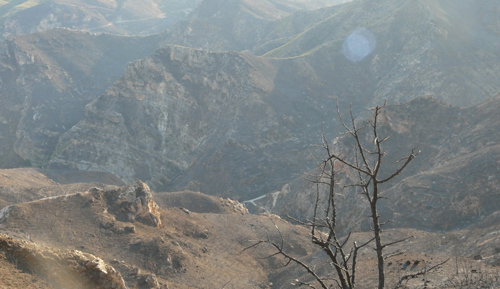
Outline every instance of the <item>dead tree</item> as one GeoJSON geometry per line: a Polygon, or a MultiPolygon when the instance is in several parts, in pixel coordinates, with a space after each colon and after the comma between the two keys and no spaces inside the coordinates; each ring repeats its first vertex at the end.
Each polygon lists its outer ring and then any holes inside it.
{"type": "MultiPolygon", "coordinates": [[[[414,148],[408,156],[399,161],[400,165],[393,172],[381,177],[381,169],[385,153],[381,145],[390,137],[380,138],[378,130],[380,115],[385,106],[378,106],[372,109],[372,117],[360,126],[356,122],[351,110],[350,113],[350,124],[345,124],[337,104],[339,118],[347,134],[353,141],[353,153],[345,156],[338,152],[329,143],[323,131],[321,147],[326,155],[321,161],[317,161],[317,172],[313,174],[307,174],[305,178],[316,185],[316,200],[312,219],[305,222],[290,218],[301,224],[311,228],[311,241],[327,254],[329,263],[333,267],[335,278],[320,276],[307,264],[285,252],[284,247],[284,239],[276,225],[275,225],[282,239],[278,242],[269,239],[257,242],[244,250],[264,244],[270,244],[276,249],[276,253],[271,256],[282,255],[287,261],[287,265],[292,262],[302,266],[315,280],[324,289],[331,288],[331,284],[336,284],[338,288],[347,289],[355,289],[356,279],[357,256],[359,250],[374,241],[378,264],[378,288],[383,289],[385,285],[384,260],[384,248],[404,241],[408,238],[384,244],[381,237],[384,223],[381,222],[377,205],[382,198],[379,186],[388,182],[400,174],[417,155],[414,148]],[[358,188],[361,194],[369,203],[373,235],[371,239],[359,245],[355,241],[349,250],[347,245],[351,238],[351,233],[342,239],[337,228],[336,179],[337,173],[336,168],[340,166],[345,170],[353,170],[357,180],[343,188],[358,188]],[[321,187],[327,187],[327,197],[322,200],[321,195],[321,187]]],[[[312,284],[297,280],[292,284],[317,288],[312,284]]]]}
{"type": "Polygon", "coordinates": [[[384,257],[383,253],[385,248],[404,240],[384,244],[381,237],[382,231],[382,226],[386,223],[381,223],[377,205],[382,198],[379,186],[390,181],[401,173],[416,156],[415,148],[412,150],[408,156],[400,160],[401,165],[393,172],[385,176],[381,176],[381,168],[385,154],[382,145],[390,136],[382,138],[379,136],[378,127],[380,114],[385,107],[385,103],[384,106],[377,106],[372,109],[373,113],[372,119],[367,121],[365,125],[358,127],[351,109],[350,116],[350,125],[346,125],[338,108],[339,118],[349,136],[353,138],[354,142],[354,158],[349,159],[337,153],[333,152],[329,155],[328,159],[336,160],[353,170],[357,173],[359,182],[352,185],[361,189],[363,195],[370,205],[371,218],[378,264],[378,288],[383,289],[385,286],[384,257]],[[365,129],[370,129],[371,133],[368,142],[363,142],[360,132],[365,129]]]}

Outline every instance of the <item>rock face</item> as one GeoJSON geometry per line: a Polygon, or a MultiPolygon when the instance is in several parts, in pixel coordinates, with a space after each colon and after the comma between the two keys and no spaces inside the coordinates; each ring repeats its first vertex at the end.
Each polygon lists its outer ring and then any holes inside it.
{"type": "Polygon", "coordinates": [[[86,33],[58,29],[26,36],[12,37],[0,44],[0,92],[1,96],[0,119],[0,167],[7,168],[30,164],[37,167],[45,166],[53,153],[59,136],[81,120],[84,114],[85,105],[97,97],[123,73],[127,62],[147,55],[156,49],[156,37],[127,38],[108,35],[93,35],[86,33]]]}
{"type": "Polygon", "coordinates": [[[162,226],[160,208],[153,199],[150,189],[145,183],[139,181],[128,185],[119,189],[118,191],[109,192],[107,197],[111,203],[110,211],[116,214],[118,220],[128,222],[138,221],[151,226],[160,227],[162,226]]]}
{"type": "Polygon", "coordinates": [[[125,283],[119,272],[99,258],[91,254],[85,253],[75,250],[64,251],[41,247],[29,242],[16,239],[4,234],[0,234],[0,251],[4,252],[17,262],[19,266],[25,270],[33,272],[47,280],[55,288],[67,288],[84,289],[88,288],[105,289],[126,289],[125,283]]]}
{"type": "Polygon", "coordinates": [[[284,178],[302,170],[300,165],[308,154],[309,139],[316,135],[321,123],[321,118],[327,115],[328,107],[334,103],[334,99],[325,99],[322,103],[319,96],[308,89],[287,90],[305,83],[313,83],[315,76],[305,77],[301,80],[287,75],[277,75],[278,70],[299,67],[292,65],[281,65],[270,60],[232,52],[214,53],[173,46],[159,50],[152,56],[128,66],[126,74],[113,87],[87,107],[85,119],[71,129],[61,137],[50,162],[51,167],[114,172],[128,182],[137,179],[147,180],[156,190],[177,190],[191,184],[194,190],[228,196],[237,199],[239,194],[258,194],[271,188],[277,179],[284,178]],[[279,80],[284,86],[275,85],[279,80]],[[261,181],[256,179],[257,174],[261,176],[261,181]]]}

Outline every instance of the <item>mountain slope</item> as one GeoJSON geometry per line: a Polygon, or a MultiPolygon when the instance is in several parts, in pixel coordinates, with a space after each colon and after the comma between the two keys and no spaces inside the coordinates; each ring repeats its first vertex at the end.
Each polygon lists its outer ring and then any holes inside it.
{"type": "Polygon", "coordinates": [[[374,3],[370,1],[354,1],[343,6],[337,11],[332,11],[332,15],[309,28],[287,43],[263,55],[270,57],[305,57],[315,69],[322,70],[332,75],[342,72],[340,83],[349,83],[356,92],[361,84],[369,87],[371,104],[382,103],[384,99],[395,102],[406,101],[418,96],[432,95],[454,105],[469,105],[476,104],[498,93],[498,72],[500,36],[498,32],[490,28],[498,25],[491,12],[483,14],[477,11],[487,11],[489,6],[499,5],[499,1],[490,1],[478,4],[474,1],[465,0],[459,1],[406,1],[393,0],[374,3]],[[373,51],[353,63],[345,60],[349,57],[349,45],[355,45],[358,38],[361,46],[354,46],[350,49],[368,49],[362,41],[370,41],[373,51]],[[365,38],[362,31],[369,31],[374,39],[365,38]]]}
{"type": "Polygon", "coordinates": [[[498,0],[480,2],[469,0],[452,1],[440,0],[425,0],[411,1],[389,0],[377,2],[358,0],[341,5],[307,12],[301,11],[281,18],[277,17],[272,21],[260,21],[241,15],[241,8],[231,10],[230,4],[216,11],[232,10],[226,13],[214,13],[207,16],[195,14],[190,21],[181,23],[172,30],[172,35],[165,40],[170,43],[212,50],[234,50],[250,52],[268,57],[287,58],[303,58],[323,78],[333,78],[330,88],[331,92],[343,99],[367,95],[372,104],[381,103],[385,100],[396,102],[407,101],[423,95],[432,95],[453,105],[466,106],[479,103],[499,92],[499,59],[500,35],[498,27],[498,0]],[[255,20],[234,21],[246,18],[255,20]],[[362,56],[351,58],[359,52],[362,56]]]}
{"type": "Polygon", "coordinates": [[[79,121],[83,115],[85,105],[99,95],[123,73],[127,62],[143,57],[153,52],[157,46],[156,37],[133,37],[129,38],[107,35],[97,35],[60,29],[31,35],[13,37],[0,44],[0,80],[2,84],[0,88],[2,105],[0,109],[0,167],[12,167],[23,165],[43,166],[53,152],[59,136],[79,121]]]}
{"type": "Polygon", "coordinates": [[[196,0],[174,1],[169,0],[99,1],[87,1],[73,0],[69,1],[53,0],[21,1],[1,1],[0,6],[0,19],[3,24],[0,29],[0,33],[5,36],[40,32],[55,28],[69,28],[75,30],[94,32],[102,32],[125,35],[146,35],[160,33],[185,17],[200,1],[196,0]]]}
{"type": "MultiPolygon", "coordinates": [[[[384,99],[391,103],[409,100],[422,95],[433,95],[454,105],[475,104],[500,92],[499,50],[494,50],[495,41],[487,45],[466,45],[463,39],[446,38],[437,33],[441,27],[434,15],[437,10],[421,1],[388,0],[374,7],[372,1],[357,1],[300,15],[307,18],[321,13],[326,20],[312,26],[293,43],[283,48],[284,58],[250,56],[244,53],[228,52],[208,52],[174,45],[160,50],[153,56],[131,65],[122,79],[88,107],[85,119],[62,137],[49,163],[53,167],[112,172],[128,181],[144,179],[157,190],[179,190],[187,187],[207,193],[248,199],[279,189],[297,174],[313,167],[308,150],[320,134],[321,123],[325,122],[329,134],[336,135],[340,123],[335,120],[335,101],[337,97],[342,110],[352,105],[354,115],[363,114],[366,107],[383,103],[384,99]],[[374,51],[358,61],[348,60],[342,49],[344,41],[358,26],[365,25],[375,37],[378,43],[374,51]],[[484,58],[474,63],[462,52],[483,53],[484,58]]],[[[225,21],[229,18],[213,9],[204,11],[210,18],[214,15],[225,21]]],[[[500,35],[487,31],[493,40],[500,35]]],[[[457,15],[469,15],[461,8],[457,15]]],[[[442,9],[452,9],[443,2],[442,9]]]]}
{"type": "Polygon", "coordinates": [[[302,157],[308,154],[308,135],[315,134],[315,130],[306,129],[313,123],[317,129],[328,108],[309,90],[280,90],[308,83],[314,83],[314,75],[299,80],[277,72],[285,67],[274,61],[236,53],[214,53],[172,46],[157,51],[153,56],[129,65],[125,76],[97,100],[87,107],[85,119],[61,137],[56,152],[52,157],[50,167],[57,168],[67,167],[83,170],[96,170],[113,172],[126,180],[140,179],[147,180],[156,188],[175,190],[185,186],[192,181],[195,190],[221,195],[257,194],[274,186],[298,170],[297,162],[302,162],[302,157]],[[284,81],[283,87],[275,87],[275,81],[284,81]],[[214,177],[220,181],[213,182],[214,177]]]}
{"type": "MultiPolygon", "coordinates": [[[[306,230],[282,220],[275,216],[254,216],[237,209],[238,203],[226,202],[226,213],[199,213],[177,208],[146,210],[142,198],[149,198],[153,195],[144,184],[136,183],[125,187],[103,190],[95,188],[83,192],[14,205],[4,208],[0,215],[0,231],[21,239],[29,238],[28,249],[42,244],[82,256],[95,255],[117,271],[105,270],[111,274],[119,271],[128,288],[190,288],[221,287],[229,283],[234,288],[269,288],[268,272],[280,266],[281,260],[275,257],[262,261],[255,252],[243,249],[257,239],[262,239],[268,236],[275,238],[279,236],[274,227],[276,223],[283,233],[290,236],[286,247],[299,257],[307,254],[313,250],[306,237],[306,230]],[[161,215],[161,227],[156,227],[144,222],[140,216],[148,212],[161,215]],[[136,216],[131,221],[124,216],[136,216]],[[128,209],[131,204],[137,208],[128,209]]],[[[0,263],[4,252],[18,254],[19,263],[28,268],[37,266],[29,254],[20,254],[4,245],[5,235],[0,235],[0,263]]],[[[26,273],[41,276],[56,288],[73,287],[59,275],[46,275],[44,270],[33,270],[26,273]]],[[[41,255],[54,259],[47,264],[57,267],[61,265],[56,253],[41,255]]],[[[272,248],[262,248],[258,253],[271,254],[272,248]]],[[[80,282],[91,281],[87,278],[75,278],[80,282]]],[[[79,266],[65,266],[70,270],[79,266]]],[[[6,280],[1,279],[0,286],[4,285],[6,280]]]]}
{"type": "Polygon", "coordinates": [[[205,0],[190,14],[189,18],[176,24],[165,36],[166,43],[214,51],[229,50],[240,51],[250,49],[258,43],[262,42],[261,38],[268,33],[269,27],[276,20],[281,19],[297,11],[316,9],[326,6],[335,5],[349,0],[306,1],[300,0],[291,1],[283,0],[274,1],[266,0],[251,1],[247,0],[230,1],[226,0],[205,0]]]}
{"type": "MultiPolygon", "coordinates": [[[[391,103],[409,100],[422,95],[432,95],[453,105],[473,105],[494,95],[500,90],[498,37],[494,10],[479,22],[469,0],[462,0],[456,5],[443,0],[414,1],[388,0],[375,5],[372,1],[361,0],[319,10],[293,14],[273,23],[273,32],[283,23],[285,38],[295,35],[294,40],[271,53],[281,57],[262,57],[234,52],[211,52],[173,45],[159,50],[153,55],[129,65],[123,77],[106,90],[119,75],[118,70],[112,79],[105,81],[87,72],[100,86],[90,94],[82,93],[86,77],[75,92],[66,93],[66,83],[72,81],[65,73],[79,80],[76,71],[88,69],[87,64],[99,63],[95,71],[108,67],[81,47],[70,58],[79,69],[66,68],[57,74],[40,68],[34,81],[23,82],[28,76],[18,77],[9,66],[17,62],[6,56],[5,83],[11,84],[6,102],[13,108],[12,117],[2,119],[6,151],[2,158],[18,165],[23,163],[59,169],[73,169],[110,172],[128,181],[142,179],[158,190],[199,190],[205,193],[248,199],[270,192],[279,190],[297,174],[314,167],[308,151],[320,134],[322,121],[331,137],[337,134],[339,125],[334,111],[337,97],[342,111],[351,104],[355,115],[364,114],[366,108],[386,100],[391,103]],[[370,52],[363,45],[345,55],[343,50],[346,39],[356,48],[356,41],[370,40],[373,36],[377,43],[370,52]],[[34,87],[42,74],[57,80],[54,88],[34,87]],[[473,19],[460,24],[460,30],[471,31],[478,38],[458,37],[459,31],[454,27],[460,17],[473,19]],[[36,96],[39,102],[53,99],[51,106],[32,104],[33,91],[50,91],[36,96]],[[364,59],[353,59],[358,51],[364,59]],[[19,97],[27,89],[28,98],[19,97]],[[7,76],[20,81],[7,80],[7,76]],[[84,111],[81,107],[89,102],[84,111]]],[[[272,2],[274,9],[262,10],[262,2],[233,1],[233,6],[216,1],[212,10],[196,10],[192,19],[204,19],[217,25],[234,22],[236,16],[230,12],[238,11],[254,19],[280,17],[286,9],[272,2]]],[[[144,50],[119,60],[123,64],[138,54],[152,52],[154,45],[132,41],[131,50],[116,46],[115,52],[144,50]]],[[[479,2],[475,8],[490,10],[498,0],[479,2]]],[[[109,37],[103,36],[87,36],[93,39],[109,37]]],[[[27,56],[25,61],[39,63],[27,56]]],[[[247,22],[240,26],[251,30],[247,22]]],[[[35,49],[44,41],[31,45],[35,49]]]]}
{"type": "MultiPolygon", "coordinates": [[[[13,205],[0,210],[0,286],[14,289],[33,288],[124,288],[123,283],[129,288],[199,288],[231,286],[231,288],[291,288],[290,282],[297,279],[304,281],[311,280],[303,268],[292,263],[288,267],[282,258],[268,256],[275,252],[271,246],[260,245],[254,249],[244,249],[260,240],[270,239],[281,243],[282,236],[285,251],[316,269],[320,274],[328,274],[331,268],[320,251],[314,250],[307,228],[293,225],[273,215],[249,215],[239,203],[190,192],[180,192],[172,194],[153,194],[143,183],[137,182],[124,187],[92,188],[77,192],[65,192],[59,196],[13,205]],[[192,200],[193,193],[198,195],[197,204],[187,209],[177,207],[177,202],[170,208],[157,208],[151,197],[169,202],[176,199],[192,200]],[[148,224],[142,216],[152,213],[161,214],[161,227],[148,224]]],[[[444,261],[451,256],[483,256],[484,260],[475,261],[467,258],[453,258],[458,262],[466,262],[468,270],[474,270],[483,277],[497,276],[497,270],[486,265],[498,262],[497,213],[486,219],[475,228],[443,233],[432,233],[415,230],[385,230],[384,241],[390,241],[416,235],[411,241],[399,243],[392,250],[405,252],[389,258],[387,271],[388,286],[394,287],[402,275],[414,273],[444,261]],[[414,266],[403,266],[409,262],[414,266]]],[[[375,258],[373,250],[368,246],[359,251],[357,285],[363,288],[371,287],[376,277],[374,266],[375,258]]],[[[12,177],[18,184],[35,191],[44,188],[43,176],[32,170],[2,170],[3,175],[12,177]]],[[[457,263],[450,261],[435,271],[427,273],[424,281],[431,281],[435,288],[450,288],[445,286],[455,275],[457,263]]],[[[350,239],[362,242],[370,238],[370,233],[353,233],[350,239]]],[[[408,283],[409,288],[421,288],[423,281],[419,277],[408,283]]],[[[24,199],[30,192],[18,192],[24,199]]]]}
{"type": "MultiPolygon", "coordinates": [[[[417,147],[421,153],[408,167],[399,179],[382,187],[384,197],[389,199],[380,201],[380,214],[384,220],[392,220],[389,227],[422,229],[432,231],[443,231],[454,230],[468,226],[472,228],[479,222],[498,211],[500,199],[498,179],[500,175],[500,153],[497,131],[500,125],[496,111],[500,108],[500,95],[479,105],[468,108],[455,108],[431,98],[420,98],[407,103],[387,107],[386,111],[381,118],[380,137],[392,136],[382,147],[388,156],[384,158],[382,174],[394,171],[397,166],[397,161],[413,148],[417,147]]],[[[281,215],[289,214],[300,219],[311,218],[316,192],[316,186],[299,179],[290,183],[287,190],[270,195],[254,203],[263,205],[267,210],[281,215]]],[[[338,212],[342,217],[338,225],[344,230],[369,230],[367,218],[369,207],[353,190],[344,190],[342,196],[338,198],[339,206],[338,212]]],[[[352,144],[349,140],[340,138],[337,142],[347,156],[352,144]]],[[[339,185],[351,183],[349,177],[345,176],[339,185]]]]}

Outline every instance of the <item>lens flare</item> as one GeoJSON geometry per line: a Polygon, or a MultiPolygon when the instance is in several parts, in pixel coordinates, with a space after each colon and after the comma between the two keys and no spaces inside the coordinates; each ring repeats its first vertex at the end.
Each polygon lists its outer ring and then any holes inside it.
{"type": "Polygon", "coordinates": [[[345,40],[343,44],[343,53],[345,57],[349,60],[353,62],[358,62],[362,60],[369,55],[375,50],[376,46],[376,38],[374,34],[369,30],[365,28],[358,28],[349,35],[345,40]]]}

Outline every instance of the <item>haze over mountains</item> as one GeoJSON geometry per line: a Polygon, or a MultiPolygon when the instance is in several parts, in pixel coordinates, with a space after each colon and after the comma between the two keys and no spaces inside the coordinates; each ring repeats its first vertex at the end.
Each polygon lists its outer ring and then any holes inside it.
{"type": "MultiPolygon", "coordinates": [[[[252,56],[234,52],[211,52],[182,47],[167,46],[148,58],[131,63],[121,79],[87,107],[87,115],[61,138],[56,146],[43,156],[49,166],[113,172],[125,180],[144,179],[156,188],[167,190],[179,189],[191,182],[199,183],[196,188],[211,195],[254,196],[282,187],[284,179],[289,179],[312,165],[307,152],[319,135],[321,122],[325,121],[331,133],[335,136],[335,98],[344,106],[352,104],[356,113],[386,100],[390,103],[408,100],[419,96],[432,95],[453,105],[469,105],[479,103],[498,93],[499,34],[471,20],[469,29],[477,29],[477,40],[460,39],[453,23],[446,27],[435,14],[438,8],[419,1],[404,2],[383,0],[372,13],[370,1],[358,1],[331,8],[332,15],[299,35],[289,44],[274,51],[284,58],[252,56]],[[376,34],[377,47],[365,59],[355,62],[346,59],[343,52],[343,41],[360,26],[376,34]],[[314,47],[300,48],[301,39],[314,47]],[[341,22],[346,26],[345,30],[335,30],[341,22]],[[119,142],[123,149],[118,151],[114,148],[119,142]],[[361,22],[355,26],[354,21],[359,18],[361,22]],[[96,130],[92,137],[88,129],[96,130]],[[394,17],[386,17],[389,10],[394,17]],[[215,170],[218,180],[213,182],[215,170]]],[[[462,9],[463,17],[480,20],[472,14],[474,9],[462,9]]],[[[24,158],[32,160],[39,156],[25,154],[24,158]]],[[[447,2],[443,2],[440,9],[445,9],[447,2]]],[[[306,12],[315,19],[315,13],[306,12]]]]}
{"type": "Polygon", "coordinates": [[[84,107],[108,88],[122,73],[127,63],[154,52],[158,36],[142,37],[125,37],[109,35],[93,35],[86,33],[59,29],[36,34],[24,35],[3,41],[1,61],[2,99],[0,129],[2,137],[2,153],[1,158],[3,168],[20,165],[20,158],[39,166],[46,164],[58,141],[58,137],[80,121],[84,114],[84,107]]]}
{"type": "Polygon", "coordinates": [[[98,33],[103,32],[123,35],[156,34],[162,32],[180,20],[184,19],[201,0],[185,0],[181,1],[163,0],[147,0],[131,1],[127,0],[109,1],[96,0],[92,1],[82,1],[78,0],[64,1],[54,0],[16,1],[2,1],[0,8],[0,18],[3,24],[0,30],[3,36],[41,32],[55,28],[67,28],[80,31],[86,31],[98,33]]]}
{"type": "MultiPolygon", "coordinates": [[[[495,132],[498,128],[499,121],[497,112],[500,104],[500,94],[483,103],[469,108],[452,107],[431,97],[419,98],[409,102],[388,107],[382,118],[381,137],[391,136],[385,147],[388,156],[383,173],[394,171],[398,160],[402,158],[415,147],[421,152],[418,157],[406,171],[401,179],[387,185],[383,194],[392,201],[382,204],[380,211],[382,216],[393,221],[387,226],[402,228],[412,227],[432,231],[444,231],[462,228],[477,222],[498,211],[498,178],[500,158],[498,151],[498,136],[495,132]]],[[[315,185],[307,183],[300,178],[290,183],[287,190],[275,192],[264,199],[255,202],[268,210],[281,215],[289,214],[299,219],[309,218],[312,214],[311,200],[315,198],[315,185]]],[[[366,204],[353,193],[346,190],[344,197],[339,199],[342,218],[339,222],[347,229],[368,229],[365,219],[360,217],[368,214],[366,204]]],[[[348,137],[338,141],[345,148],[351,147],[348,137]]]]}
{"type": "MultiPolygon", "coordinates": [[[[391,139],[387,143],[389,168],[414,147],[422,152],[400,178],[384,186],[384,195],[392,200],[381,206],[382,218],[394,220],[392,228],[438,232],[463,229],[467,232],[476,230],[485,236],[476,248],[467,239],[467,254],[489,254],[489,264],[495,264],[500,257],[495,250],[498,240],[485,237],[496,225],[500,184],[499,126],[500,94],[500,0],[397,0],[309,1],[305,0],[79,1],[0,1],[1,34],[0,57],[0,168],[33,167],[57,182],[69,186],[43,190],[17,189],[0,190],[0,206],[18,203],[27,212],[47,201],[22,206],[27,201],[79,191],[89,198],[92,185],[107,191],[103,184],[77,185],[72,183],[93,181],[121,186],[141,179],[157,192],[176,192],[186,190],[243,201],[266,195],[249,207],[252,212],[266,212],[306,219],[312,215],[313,187],[297,177],[316,166],[311,154],[318,156],[322,126],[328,139],[334,140],[343,130],[337,114],[337,102],[342,113],[347,115],[350,107],[358,121],[370,117],[369,108],[387,102],[381,129],[391,139]]],[[[353,194],[347,193],[339,203],[340,225],[345,230],[370,230],[365,218],[367,206],[353,194]]],[[[262,272],[277,269],[271,264],[260,265],[256,283],[264,285],[271,280],[262,272]]],[[[153,267],[146,258],[141,268],[171,277],[178,273],[153,267]]],[[[179,199],[169,199],[160,205],[175,202],[186,204],[201,197],[188,193],[179,199]]],[[[72,242],[51,236],[39,240],[73,246],[72,242]]],[[[350,142],[341,136],[335,142],[348,153],[350,142]]],[[[17,226],[28,213],[5,221],[17,226]]],[[[219,201],[203,198],[203,207],[219,201]]],[[[137,273],[124,282],[140,282],[137,273]]],[[[72,206],[84,205],[80,195],[72,206]]],[[[187,281],[176,275],[177,286],[187,281]]],[[[420,243],[419,252],[431,252],[420,243]]],[[[194,217],[194,223],[202,222],[202,215],[194,217]]],[[[89,221],[87,228],[101,225],[89,221]]],[[[193,260],[189,271],[197,268],[193,260]]],[[[196,236],[192,246],[199,246],[196,236]]],[[[303,239],[293,241],[305,245],[303,239]]]]}

